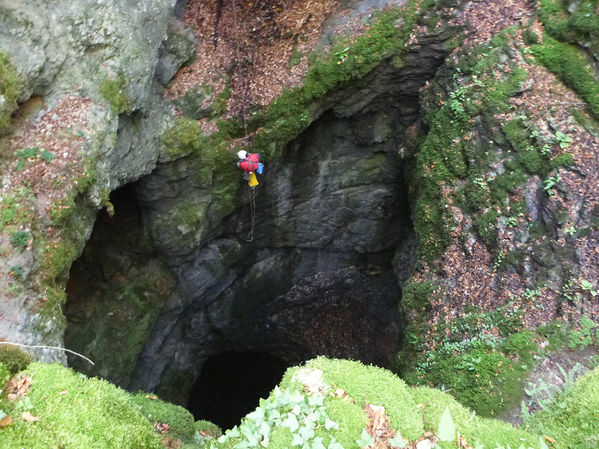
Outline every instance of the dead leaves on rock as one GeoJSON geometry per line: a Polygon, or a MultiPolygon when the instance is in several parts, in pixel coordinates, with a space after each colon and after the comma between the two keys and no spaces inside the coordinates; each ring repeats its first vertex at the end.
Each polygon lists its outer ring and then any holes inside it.
{"type": "MultiPolygon", "coordinates": [[[[369,418],[369,423],[366,429],[369,434],[374,438],[374,443],[366,447],[369,449],[391,449],[399,447],[392,445],[390,441],[394,439],[397,433],[391,429],[390,423],[383,406],[369,404],[364,408],[369,418]]],[[[406,438],[401,437],[404,443],[403,448],[411,448],[410,442],[406,438]]]]}

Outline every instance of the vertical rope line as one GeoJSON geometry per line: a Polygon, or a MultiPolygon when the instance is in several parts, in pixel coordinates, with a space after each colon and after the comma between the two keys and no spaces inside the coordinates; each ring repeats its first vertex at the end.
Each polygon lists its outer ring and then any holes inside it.
{"type": "Polygon", "coordinates": [[[253,241],[254,237],[255,221],[255,209],[256,211],[255,202],[255,192],[254,188],[248,186],[248,194],[250,202],[250,230],[247,237],[246,241],[249,243],[253,241]]]}

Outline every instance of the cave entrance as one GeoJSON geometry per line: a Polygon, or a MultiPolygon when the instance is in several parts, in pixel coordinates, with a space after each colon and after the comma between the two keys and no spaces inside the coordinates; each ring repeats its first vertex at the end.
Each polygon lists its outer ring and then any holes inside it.
{"type": "Polygon", "coordinates": [[[190,394],[188,408],[196,420],[203,419],[208,420],[220,426],[224,429],[238,425],[243,417],[258,406],[260,398],[266,398],[274,387],[279,383],[288,365],[281,359],[266,352],[239,351],[230,351],[217,354],[209,357],[204,364],[201,373],[190,394]]]}

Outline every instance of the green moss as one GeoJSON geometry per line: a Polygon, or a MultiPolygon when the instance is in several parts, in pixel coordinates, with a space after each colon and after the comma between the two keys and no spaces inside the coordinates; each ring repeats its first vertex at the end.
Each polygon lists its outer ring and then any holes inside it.
{"type": "MultiPolygon", "coordinates": [[[[474,127],[477,117],[486,118],[488,128],[493,128],[494,116],[509,109],[509,98],[517,92],[527,73],[518,67],[507,69],[498,67],[502,53],[510,49],[504,49],[513,30],[507,30],[495,39],[491,45],[481,45],[461,57],[455,67],[450,64],[443,68],[439,77],[444,86],[433,84],[424,96],[422,103],[426,136],[418,148],[412,151],[416,156],[413,162],[414,166],[410,171],[410,183],[417,188],[413,195],[416,199],[413,206],[414,214],[414,229],[418,239],[420,257],[432,267],[437,267],[441,255],[448,244],[453,225],[453,216],[447,200],[442,194],[443,186],[453,186],[457,180],[465,180],[464,186],[459,193],[462,200],[462,205],[478,222],[477,230],[485,242],[492,246],[495,240],[494,223],[500,214],[496,210],[507,195],[500,184],[487,180],[491,162],[495,162],[501,150],[488,143],[491,139],[484,137],[484,143],[473,144],[467,136],[474,132],[485,135],[491,131],[474,127]],[[498,70],[505,75],[503,81],[498,81],[496,74],[498,70]],[[489,206],[493,206],[492,200],[498,201],[496,207],[486,210],[489,206]]],[[[522,176],[518,175],[509,180],[511,189],[516,180],[523,180],[522,176]]]]}
{"type": "Polygon", "coordinates": [[[334,433],[336,440],[345,448],[355,447],[355,442],[360,436],[362,429],[366,427],[368,421],[361,407],[348,401],[342,400],[327,399],[325,402],[326,410],[329,415],[339,426],[338,431],[334,433]]]}
{"type": "Polygon", "coordinates": [[[33,362],[24,373],[32,377],[32,386],[25,398],[14,403],[4,400],[0,402],[0,408],[15,417],[13,424],[2,430],[2,448],[15,449],[25,447],[32,449],[55,447],[74,449],[157,449],[161,447],[159,438],[154,432],[149,422],[144,418],[139,409],[130,399],[130,395],[105,381],[87,378],[57,364],[49,365],[33,362]],[[38,418],[38,422],[33,423],[17,418],[25,409],[38,418]]]}
{"type": "Polygon", "coordinates": [[[498,232],[498,219],[501,214],[498,210],[491,208],[486,212],[474,218],[473,223],[477,233],[487,246],[492,247],[495,245],[498,232]]]}
{"type": "Polygon", "coordinates": [[[440,392],[439,390],[425,387],[411,388],[413,398],[422,410],[425,421],[425,430],[437,432],[441,417],[444,411],[448,409],[458,431],[465,437],[469,444],[475,445],[477,441],[481,447],[495,447],[499,446],[517,448],[524,444],[531,447],[538,447],[538,437],[531,433],[516,429],[507,423],[491,419],[482,418],[473,415],[472,411],[461,405],[447,393],[440,392]]]}
{"type": "Polygon", "coordinates": [[[132,397],[132,402],[138,406],[143,414],[150,423],[158,422],[168,424],[171,431],[184,438],[189,439],[193,438],[196,429],[193,417],[190,412],[182,407],[166,402],[144,393],[138,393],[132,397]]]}
{"type": "Polygon", "coordinates": [[[11,375],[10,371],[0,362],[0,390],[4,390],[4,386],[9,379],[10,379],[11,375]]]}
{"type": "Polygon", "coordinates": [[[599,414],[599,367],[577,380],[573,388],[564,393],[549,409],[534,414],[528,424],[527,428],[542,434],[550,436],[558,441],[559,447],[570,449],[576,449],[587,447],[589,441],[595,441],[599,432],[599,419],[595,419],[599,414]],[[589,436],[594,439],[589,440],[589,436]]]}
{"type": "Polygon", "coordinates": [[[217,438],[223,434],[222,429],[218,426],[209,421],[204,420],[200,420],[194,423],[194,429],[199,432],[204,432],[208,436],[212,438],[217,438]]]}
{"type": "Polygon", "coordinates": [[[218,95],[211,106],[212,115],[216,117],[221,116],[225,114],[227,109],[227,105],[230,98],[232,92],[229,79],[227,79],[226,82],[225,87],[222,92],[218,95]]]}
{"type": "Polygon", "coordinates": [[[113,113],[118,114],[131,112],[133,107],[133,103],[129,95],[126,90],[128,83],[126,76],[121,72],[115,79],[106,79],[102,81],[99,87],[99,91],[102,96],[109,104],[113,113]]]}
{"type": "Polygon", "coordinates": [[[12,65],[8,56],[4,53],[0,51],[0,99],[3,99],[0,102],[0,135],[5,134],[10,128],[10,121],[12,113],[17,109],[17,100],[20,94],[21,88],[21,82],[16,70],[12,65]]]}
{"type": "MultiPolygon", "coordinates": [[[[471,306],[449,322],[440,321],[433,336],[429,334],[426,340],[416,337],[415,341],[410,343],[412,353],[403,354],[407,361],[400,365],[402,374],[408,383],[420,385],[429,385],[451,389],[453,395],[462,403],[473,408],[482,416],[496,416],[505,407],[518,402],[521,392],[521,383],[524,376],[533,366],[532,353],[538,349],[533,334],[527,331],[518,332],[523,326],[521,314],[508,306],[489,312],[471,306]]],[[[406,339],[412,338],[410,333],[406,339]]]]}
{"type": "Polygon", "coordinates": [[[403,308],[407,310],[420,310],[428,308],[430,304],[431,297],[434,291],[435,287],[432,283],[426,281],[418,282],[410,280],[403,287],[401,303],[403,308]]]}
{"type": "Polygon", "coordinates": [[[545,33],[543,39],[543,43],[532,47],[533,54],[539,62],[545,66],[559,78],[564,84],[572,89],[587,102],[592,113],[595,118],[599,120],[599,82],[595,76],[590,59],[578,48],[567,43],[561,42],[551,37],[549,34],[545,33]]]}
{"type": "Polygon", "coordinates": [[[9,345],[0,345],[0,364],[7,369],[10,374],[13,375],[20,371],[24,370],[33,360],[32,356],[18,347],[9,345]]]}
{"type": "Polygon", "coordinates": [[[539,15],[547,31],[556,39],[567,42],[578,42],[589,48],[594,52],[599,51],[599,18],[596,12],[597,4],[597,0],[584,0],[575,4],[571,14],[568,9],[572,6],[571,2],[567,2],[562,0],[541,0],[539,3],[539,15]]]}
{"type": "Polygon", "coordinates": [[[354,398],[356,404],[362,409],[368,404],[374,404],[384,406],[393,428],[401,428],[404,436],[411,439],[415,438],[423,432],[422,423],[414,402],[410,398],[406,384],[389,371],[373,366],[366,366],[356,362],[348,366],[346,361],[320,357],[307,363],[307,367],[321,369],[324,373],[324,379],[328,384],[342,388],[350,397],[354,398]],[[397,401],[397,397],[403,397],[402,401],[397,401]]]}
{"type": "Polygon", "coordinates": [[[477,349],[473,349],[464,353],[449,357],[441,361],[431,377],[434,384],[443,385],[452,389],[452,394],[461,403],[476,410],[480,416],[496,416],[507,406],[512,406],[518,402],[522,389],[521,385],[528,367],[524,369],[521,365],[500,352],[484,346],[477,349]]]}
{"type": "Polygon", "coordinates": [[[173,281],[165,268],[153,260],[147,260],[147,255],[142,252],[135,258],[126,258],[121,255],[103,264],[101,271],[105,277],[106,289],[90,293],[88,297],[78,296],[71,298],[66,312],[70,323],[65,332],[65,344],[71,349],[86,355],[95,362],[93,367],[86,362],[77,358],[71,358],[70,365],[91,375],[100,376],[120,384],[129,384],[137,359],[148,339],[152,328],[164,302],[173,288],[173,281]],[[135,277],[124,283],[120,280],[123,273],[130,273],[131,266],[135,266],[135,277]],[[123,346],[122,341],[128,342],[123,346]]]}
{"type": "Polygon", "coordinates": [[[278,158],[283,147],[311,123],[312,119],[311,109],[316,101],[320,101],[331,90],[362,78],[379,64],[384,59],[401,57],[406,50],[405,44],[420,16],[418,9],[418,2],[411,2],[403,10],[395,9],[382,14],[372,26],[354,42],[342,41],[335,43],[330,53],[321,55],[311,55],[312,65],[306,75],[302,86],[291,90],[287,90],[271,104],[265,112],[258,113],[249,125],[249,129],[264,128],[255,137],[253,144],[253,151],[263,154],[266,159],[278,158]],[[399,28],[397,24],[402,19],[403,25],[399,28]],[[342,60],[336,55],[343,54],[342,60]]]}

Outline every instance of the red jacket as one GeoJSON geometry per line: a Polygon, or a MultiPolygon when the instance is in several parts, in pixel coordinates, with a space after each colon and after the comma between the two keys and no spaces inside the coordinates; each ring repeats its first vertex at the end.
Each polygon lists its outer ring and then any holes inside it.
{"type": "Polygon", "coordinates": [[[244,170],[248,172],[253,172],[257,170],[258,168],[259,156],[260,155],[255,153],[253,154],[248,154],[248,155],[244,160],[239,163],[239,167],[244,170]]]}

